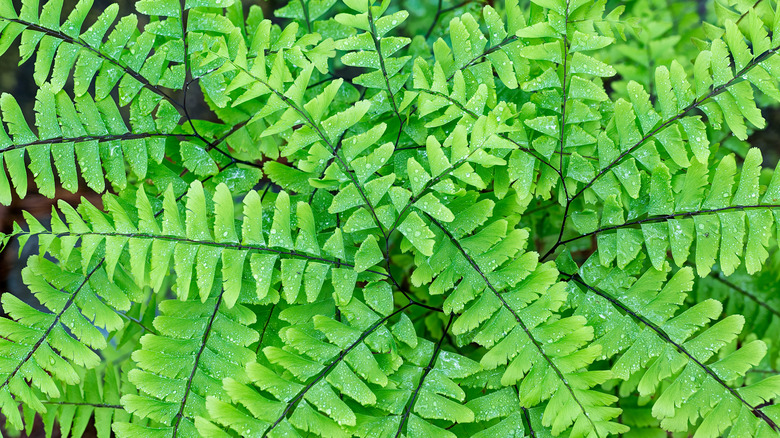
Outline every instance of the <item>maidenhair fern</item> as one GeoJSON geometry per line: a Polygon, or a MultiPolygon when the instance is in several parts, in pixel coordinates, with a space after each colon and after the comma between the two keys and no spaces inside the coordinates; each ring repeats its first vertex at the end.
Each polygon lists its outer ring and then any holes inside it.
{"type": "Polygon", "coordinates": [[[7,93],[0,96],[0,203],[6,205],[34,191],[48,197],[86,189],[103,195],[72,205],[60,199],[48,219],[27,213],[2,240],[3,246],[38,246],[21,273],[37,304],[3,293],[0,326],[0,407],[8,434],[42,427],[47,435],[80,436],[93,426],[98,436],[406,437],[773,437],[780,436],[780,302],[776,285],[780,276],[780,176],[746,140],[768,124],[762,111],[780,102],[780,4],[774,0],[715,0],[702,9],[698,2],[635,1],[549,0],[413,4],[367,0],[299,0],[272,11],[233,0],[139,0],[130,12],[81,0],[68,11],[61,0],[0,0],[0,53],[17,48],[20,63],[32,62],[37,93],[30,105],[7,93]]]}

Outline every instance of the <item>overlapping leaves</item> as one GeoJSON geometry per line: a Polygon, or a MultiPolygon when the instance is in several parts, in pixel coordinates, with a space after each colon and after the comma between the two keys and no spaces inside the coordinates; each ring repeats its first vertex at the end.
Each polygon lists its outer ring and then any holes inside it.
{"type": "Polygon", "coordinates": [[[716,6],[717,22],[699,33],[693,58],[678,56],[637,72],[609,65],[608,47],[630,55],[637,24],[603,2],[535,0],[527,8],[512,0],[436,24],[444,12],[439,3],[430,39],[406,35],[408,13],[390,2],[293,1],[268,20],[257,6],[245,10],[237,1],[138,1],[134,8],[149,18],[140,30],[135,14],[118,19],[116,5],[84,23],[92,4],[82,0],[62,23],[62,2],[52,0],[39,9],[36,2],[0,3],[0,52],[18,40],[21,62],[33,58],[37,91],[34,125],[11,95],[0,96],[0,203],[26,196],[28,163],[39,192],[53,198],[58,186],[75,192],[81,179],[103,196],[101,205],[84,200],[77,208],[61,201],[46,226],[29,214],[3,242],[36,240],[40,254],[30,260],[23,276],[42,306],[36,309],[6,293],[2,305],[11,318],[0,320],[0,410],[18,430],[38,412],[50,430],[56,417],[63,432],[81,433],[92,416],[99,433],[123,436],[540,436],[599,437],[626,434],[692,433],[703,437],[777,436],[777,304],[747,277],[763,269],[770,278],[775,269],[780,177],[766,169],[759,150],[732,146],[766,124],[758,104],[777,98],[779,14],[765,1],[716,6]],[[197,83],[216,122],[191,117],[188,89],[197,83]]]}

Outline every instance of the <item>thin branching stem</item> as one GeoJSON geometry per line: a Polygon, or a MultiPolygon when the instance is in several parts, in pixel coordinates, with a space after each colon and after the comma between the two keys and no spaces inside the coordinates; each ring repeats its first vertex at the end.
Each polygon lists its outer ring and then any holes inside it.
{"type": "Polygon", "coordinates": [[[711,378],[727,391],[733,397],[748,408],[754,416],[762,420],[774,430],[780,430],[777,424],[762,411],[758,407],[751,404],[740,395],[737,390],[728,385],[711,367],[699,360],[692,354],[680,343],[676,342],[662,329],[648,319],[636,312],[618,299],[609,294],[589,285],[577,274],[569,274],[561,273],[568,280],[572,280],[583,286],[593,293],[605,299],[617,308],[629,315],[635,320],[652,330],[662,340],[672,346],[700,368],[711,378]]]}
{"type": "Polygon", "coordinates": [[[373,324],[365,331],[351,344],[339,353],[339,355],[329,363],[294,397],[288,402],[286,407],[276,421],[263,433],[263,437],[267,436],[277,426],[284,420],[289,413],[303,398],[312,387],[326,377],[331,370],[339,363],[345,359],[348,354],[387,321],[393,317],[401,313],[411,306],[411,303],[396,310],[392,313],[382,318],[373,324]]]}
{"type": "Polygon", "coordinates": [[[125,313],[121,312],[117,312],[120,317],[124,318],[130,322],[131,322],[139,327],[143,330],[149,333],[156,334],[157,334],[156,330],[150,328],[146,326],[139,320],[130,316],[125,313]]]}
{"type": "Polygon", "coordinates": [[[780,317],[780,310],[777,309],[771,306],[765,301],[760,298],[753,293],[735,284],[729,280],[721,273],[712,277],[741,295],[754,302],[761,307],[765,309],[776,317],[780,317]]]}
{"type": "MultiPolygon", "coordinates": [[[[56,237],[73,236],[79,237],[92,236],[102,236],[104,237],[117,236],[135,239],[143,239],[167,241],[182,244],[223,248],[271,253],[281,255],[293,257],[298,257],[303,259],[354,268],[354,265],[343,261],[328,259],[323,257],[313,256],[299,251],[291,250],[283,250],[255,245],[249,245],[232,242],[219,242],[193,239],[180,236],[168,235],[160,235],[141,233],[121,233],[117,232],[113,233],[89,232],[91,233],[75,233],[55,234],[56,237]]],[[[390,278],[389,274],[383,272],[371,270],[365,270],[369,272],[388,278],[390,278]]]]}
{"type": "Polygon", "coordinates": [[[434,367],[445,338],[454,320],[454,314],[451,314],[441,336],[437,342],[428,364],[424,369],[419,381],[414,390],[404,410],[399,423],[399,426],[395,435],[395,438],[399,438],[401,435],[411,412],[427,377],[430,372],[434,367]]]}
{"type": "Polygon", "coordinates": [[[190,374],[187,380],[183,396],[180,405],[179,410],[175,416],[172,425],[172,438],[176,438],[178,434],[179,426],[184,416],[184,412],[192,387],[192,383],[198,368],[201,357],[206,347],[209,338],[211,334],[213,325],[219,310],[223,297],[224,289],[222,289],[216,299],[216,303],[204,330],[201,340],[200,347],[195,356],[194,363],[190,374]]]}
{"type": "Polygon", "coordinates": [[[447,238],[457,249],[475,271],[483,280],[488,288],[498,299],[503,307],[508,310],[540,355],[554,372],[560,381],[562,383],[587,419],[595,432],[597,429],[581,401],[565,378],[562,371],[552,359],[545,351],[540,341],[536,338],[515,309],[510,306],[499,290],[494,286],[480,267],[462,246],[452,233],[437,220],[429,215],[426,214],[429,220],[439,228],[444,233],[447,238]]]}
{"type": "Polygon", "coordinates": [[[780,49],[779,45],[757,56],[749,63],[735,74],[730,80],[723,84],[712,89],[709,93],[693,102],[676,115],[663,122],[644,136],[633,145],[624,151],[616,158],[601,170],[582,188],[572,196],[571,201],[579,197],[600,178],[619,164],[629,155],[642,145],[649,139],[653,138],[661,131],[682,118],[687,114],[692,111],[699,108],[703,103],[727,90],[731,86],[744,80],[743,77],[751,70],[772,56],[780,49]]]}
{"type": "Polygon", "coordinates": [[[58,30],[51,29],[34,23],[17,18],[5,17],[0,17],[0,19],[22,25],[29,29],[45,34],[63,41],[67,43],[79,46],[94,53],[99,57],[115,65],[142,84],[142,86],[149,89],[167,100],[177,108],[182,109],[182,104],[175,100],[172,96],[165,92],[159,87],[153,84],[146,78],[138,72],[123,64],[118,60],[91,46],[79,38],[74,38],[58,30]]]}
{"type": "Polygon", "coordinates": [[[123,406],[119,405],[100,403],[81,402],[69,401],[42,401],[43,404],[51,405],[70,406],[81,406],[97,408],[106,408],[110,409],[123,410],[123,406]]]}
{"type": "MultiPolygon", "coordinates": [[[[761,209],[773,209],[780,208],[780,204],[764,204],[762,205],[744,205],[730,206],[719,208],[677,213],[657,216],[650,216],[646,218],[627,222],[622,224],[599,228],[593,231],[574,237],[560,241],[559,245],[565,244],[605,232],[626,228],[647,223],[651,223],[664,222],[672,219],[689,218],[702,215],[715,214],[721,212],[750,210],[761,209]]],[[[549,251],[546,256],[550,254],[549,251]]]]}
{"type": "Polygon", "coordinates": [[[373,15],[372,6],[373,0],[368,0],[368,10],[367,14],[371,37],[374,43],[379,62],[380,69],[384,78],[387,94],[393,110],[400,123],[403,123],[403,117],[400,113],[395,98],[385,64],[385,59],[382,52],[381,41],[381,37],[378,33],[373,15]]]}
{"type": "Polygon", "coordinates": [[[45,341],[54,329],[60,322],[64,314],[75,302],[77,295],[89,281],[91,277],[103,263],[101,259],[87,274],[75,290],[70,293],[68,298],[58,313],[54,317],[52,321],[38,340],[30,349],[23,359],[17,365],[6,377],[0,385],[0,389],[4,389],[20,370],[23,365],[28,362],[45,341]]]}

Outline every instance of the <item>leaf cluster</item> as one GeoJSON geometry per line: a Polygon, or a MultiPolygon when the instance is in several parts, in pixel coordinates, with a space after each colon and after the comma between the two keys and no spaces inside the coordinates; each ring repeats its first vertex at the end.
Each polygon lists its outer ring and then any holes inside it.
{"type": "Polygon", "coordinates": [[[47,219],[27,214],[0,238],[3,246],[36,247],[21,275],[39,303],[28,303],[5,292],[0,321],[0,408],[9,431],[30,431],[38,415],[47,435],[81,436],[91,423],[100,437],[258,436],[387,437],[780,437],[779,355],[780,177],[749,142],[752,133],[767,126],[763,110],[780,102],[780,4],[773,0],[715,0],[700,27],[697,2],[634,1],[542,0],[458,4],[351,0],[299,0],[272,12],[233,0],[138,0],[132,12],[120,14],[118,4],[100,10],[87,0],[64,12],[62,0],[0,1],[0,54],[15,48],[21,63],[31,62],[37,91],[31,116],[10,93],[0,95],[0,203],[6,205],[35,191],[50,198],[85,187],[102,197],[72,205],[60,199],[47,219]],[[209,117],[193,117],[195,104],[208,109],[209,117]]]}

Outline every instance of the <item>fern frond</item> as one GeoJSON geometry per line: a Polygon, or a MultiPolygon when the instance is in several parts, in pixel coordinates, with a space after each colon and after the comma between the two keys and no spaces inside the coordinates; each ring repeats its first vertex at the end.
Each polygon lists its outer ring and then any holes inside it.
{"type": "Polygon", "coordinates": [[[402,126],[405,118],[400,114],[400,103],[396,97],[409,75],[408,69],[404,72],[404,67],[412,56],[392,56],[411,43],[410,38],[385,36],[392,30],[405,21],[409,14],[404,10],[382,17],[390,3],[382,2],[380,6],[373,6],[373,0],[349,0],[344,3],[359,14],[342,13],[335,16],[336,21],[350,28],[365,31],[336,42],[336,49],[349,52],[341,57],[342,62],[346,65],[374,70],[354,78],[354,83],[370,89],[378,89],[384,92],[370,97],[376,114],[391,110],[394,114],[402,126]]]}
{"type": "Polygon", "coordinates": [[[128,283],[129,278],[121,271],[114,276],[114,282],[110,281],[100,263],[88,265],[83,274],[70,270],[75,266],[81,266],[82,253],[66,245],[60,252],[62,262],[70,267],[66,270],[41,256],[32,257],[23,273],[25,282],[48,312],[37,310],[10,294],[3,294],[3,307],[11,319],[1,319],[3,337],[2,341],[4,353],[0,378],[0,398],[3,412],[17,429],[22,429],[22,420],[17,409],[20,402],[38,412],[47,412],[43,401],[66,396],[65,386],[79,384],[83,375],[79,370],[96,368],[102,359],[94,352],[107,347],[106,339],[98,327],[112,332],[124,327],[124,320],[116,313],[130,309],[130,299],[139,299],[137,290],[128,283]]]}
{"type": "Polygon", "coordinates": [[[655,88],[655,66],[669,65],[674,61],[682,65],[688,60],[696,57],[697,51],[691,40],[700,41],[705,35],[701,25],[702,17],[694,2],[679,2],[669,3],[663,0],[651,0],[626,5],[626,10],[621,15],[633,20],[625,25],[624,37],[608,50],[604,51],[604,62],[614,66],[620,75],[609,85],[621,95],[628,95],[626,88],[629,82],[634,81],[645,87],[652,96],[655,88]]]}
{"type": "Polygon", "coordinates": [[[110,279],[128,256],[131,276],[139,287],[149,286],[158,291],[171,269],[176,273],[176,291],[180,298],[186,300],[194,288],[204,301],[210,296],[212,285],[221,281],[225,290],[224,302],[229,309],[240,297],[251,302],[276,302],[280,295],[272,288],[271,274],[280,259],[283,296],[288,303],[311,302],[318,298],[324,280],[331,270],[353,269],[383,278],[389,278],[385,272],[368,269],[379,261],[366,250],[359,250],[353,255],[354,262],[344,255],[343,242],[331,241],[322,246],[315,240],[311,211],[303,201],[295,205],[298,228],[295,243],[292,238],[290,197],[282,191],[273,203],[273,221],[267,229],[263,222],[263,201],[258,192],[252,191],[244,197],[243,210],[244,217],[239,239],[235,221],[233,199],[226,185],[220,184],[213,199],[213,214],[207,214],[203,185],[197,179],[185,195],[186,215],[182,214],[171,187],[165,192],[161,217],[155,217],[150,201],[142,188],[137,192],[135,209],[130,211],[108,194],[104,201],[110,217],[85,201],[78,212],[64,203],[60,204],[68,224],[57,221],[50,232],[32,219],[29,231],[16,231],[25,238],[36,234],[44,243],[60,237],[72,244],[80,240],[84,256],[81,261],[84,271],[95,261],[97,248],[105,248],[105,269],[110,279]],[[244,274],[251,271],[254,283],[244,274]],[[306,296],[300,295],[302,285],[306,296]],[[327,259],[320,254],[335,256],[327,259]]]}
{"type": "Polygon", "coordinates": [[[170,300],[159,303],[161,314],[156,317],[154,323],[160,334],[148,334],[140,339],[142,348],[133,352],[133,359],[139,366],[129,373],[129,379],[140,391],[138,395],[133,394],[122,396],[122,404],[127,411],[142,418],[150,418],[161,425],[153,424],[149,427],[131,423],[114,423],[114,431],[121,436],[165,436],[192,435],[196,433],[195,418],[206,413],[206,396],[227,397],[221,386],[221,380],[230,376],[239,381],[246,380],[243,367],[253,360],[254,353],[246,347],[257,340],[257,333],[246,327],[254,322],[255,316],[250,310],[240,305],[235,305],[228,309],[223,300],[225,290],[215,283],[211,296],[204,301],[190,301],[170,300]]]}
{"type": "Polygon", "coordinates": [[[696,242],[694,259],[698,275],[706,276],[717,260],[724,275],[730,275],[744,261],[748,273],[756,273],[767,259],[770,234],[778,206],[780,179],[775,172],[769,186],[762,194],[759,182],[762,159],[760,151],[754,148],[747,153],[736,189],[733,184],[737,173],[734,155],[724,156],[711,178],[707,167],[695,160],[682,179],[678,194],[673,192],[670,171],[661,163],[652,174],[647,210],[636,215],[642,218],[626,221],[622,209],[612,199],[609,210],[605,209],[599,224],[596,212],[589,211],[575,217],[573,224],[583,234],[563,241],[564,245],[586,236],[596,235],[600,244],[600,260],[605,266],[617,259],[618,267],[624,267],[636,257],[643,244],[654,267],[660,269],[670,250],[675,264],[682,267],[690,257],[692,243],[696,242]]]}
{"type": "Polygon", "coordinates": [[[184,84],[183,47],[182,39],[166,38],[165,48],[148,57],[156,38],[153,23],[148,31],[139,34],[137,27],[137,18],[132,14],[115,22],[119,6],[111,4],[90,28],[82,32],[83,23],[92,6],[92,0],[81,0],[67,17],[64,23],[60,23],[63,1],[51,0],[45,4],[41,11],[25,4],[18,15],[10,1],[6,1],[0,13],[0,21],[5,24],[2,29],[4,44],[0,49],[3,53],[17,37],[21,34],[20,55],[22,63],[36,54],[34,79],[39,86],[48,80],[54,93],[61,91],[73,68],[74,91],[77,96],[85,94],[94,79],[97,99],[102,100],[119,84],[119,96],[123,105],[130,103],[142,88],[165,98],[170,98],[159,88],[180,89],[184,84]]]}
{"type": "Polygon", "coordinates": [[[168,132],[178,124],[179,115],[171,106],[168,114],[161,108],[149,132],[130,133],[114,101],[108,98],[95,102],[87,93],[73,100],[63,90],[56,93],[48,85],[39,88],[35,104],[37,135],[28,125],[17,102],[11,95],[3,94],[0,98],[0,109],[11,136],[0,125],[0,160],[5,162],[10,182],[4,171],[0,173],[0,202],[7,205],[11,200],[11,186],[19,197],[24,197],[28,190],[26,156],[39,192],[48,197],[54,197],[56,185],[72,192],[77,191],[79,175],[85,180],[88,187],[98,192],[104,192],[106,179],[121,190],[127,185],[126,161],[136,178],[145,178],[149,164],[159,163],[163,158],[166,138],[175,138],[180,136],[168,132]],[[55,185],[53,167],[58,172],[59,184],[55,185]]]}
{"type": "Polygon", "coordinates": [[[687,430],[690,424],[698,425],[697,434],[704,437],[717,437],[730,427],[733,435],[772,436],[777,427],[774,417],[762,411],[763,404],[777,396],[780,389],[774,376],[743,387],[731,383],[744,377],[747,370],[757,365],[766,352],[766,345],[761,341],[752,341],[733,351],[722,351],[742,330],[744,319],[741,315],[731,315],[717,322],[723,306],[716,300],[705,300],[681,312],[677,312],[693,284],[693,271],[690,267],[681,268],[667,283],[668,265],[663,270],[649,269],[638,280],[614,268],[603,267],[591,259],[572,278],[577,285],[571,289],[576,292],[577,312],[589,320],[598,334],[605,358],[619,355],[612,368],[613,373],[623,381],[621,392],[627,394],[635,390],[642,396],[658,394],[652,412],[666,430],[675,431],[687,430]],[[660,382],[671,378],[671,384],[659,387],[660,382]],[[712,400],[706,404],[700,400],[712,400]],[[628,326],[624,320],[633,322],[628,326]]]}
{"type": "MultiPolygon", "coordinates": [[[[759,129],[766,124],[755,105],[752,85],[771,96],[777,96],[777,83],[769,72],[775,71],[780,58],[773,56],[779,48],[770,41],[766,32],[752,32],[746,37],[734,22],[727,21],[724,39],[714,39],[709,50],[699,53],[694,66],[694,87],[690,84],[682,67],[673,62],[671,70],[663,66],[655,70],[661,114],[657,114],[650,104],[647,95],[640,85],[628,85],[631,103],[620,98],[615,104],[614,122],[617,129],[617,140],[611,140],[606,144],[608,154],[600,154],[601,170],[573,194],[572,199],[579,197],[605,175],[610,173],[620,179],[620,173],[616,167],[634,156],[651,172],[656,166],[659,158],[650,140],[657,139],[664,148],[676,167],[688,168],[690,164],[682,134],[684,131],[690,149],[699,162],[706,163],[709,156],[709,144],[704,125],[698,116],[688,116],[689,112],[698,109],[704,112],[712,124],[717,127],[725,120],[730,131],[739,139],[747,138],[746,120],[759,129]],[[745,37],[753,44],[753,51],[744,43],[745,37]],[[729,65],[729,57],[735,60],[733,65],[729,65]],[[641,132],[635,123],[640,122],[641,132]]],[[[760,30],[764,24],[755,22],[760,30]]]]}
{"type": "MultiPolygon", "coordinates": [[[[337,113],[329,113],[328,106],[338,92],[342,84],[341,80],[332,81],[320,94],[308,101],[304,101],[304,94],[315,66],[309,63],[285,91],[286,63],[283,50],[276,54],[271,72],[268,76],[259,58],[249,67],[242,55],[232,60],[229,54],[215,56],[221,64],[219,71],[229,72],[236,75],[231,84],[253,80],[256,85],[239,98],[238,102],[242,102],[248,94],[250,99],[269,93],[269,99],[264,109],[249,120],[248,124],[262,120],[275,113],[284,110],[260,136],[264,136],[293,132],[287,144],[281,151],[282,156],[291,156],[299,159],[297,166],[310,177],[323,174],[330,180],[335,180],[346,184],[329,209],[331,214],[362,204],[373,221],[373,225],[379,228],[385,238],[385,229],[388,225],[387,215],[382,218],[373,204],[384,195],[392,179],[385,178],[366,181],[392,154],[392,144],[386,144],[377,148],[370,157],[376,159],[372,164],[364,158],[355,160],[355,155],[365,150],[372,138],[365,138],[347,157],[341,156],[340,151],[346,132],[364,116],[371,105],[369,101],[360,100],[351,107],[337,113]],[[310,148],[309,156],[298,154],[299,150],[306,147],[310,148]],[[328,153],[327,168],[320,166],[326,160],[323,155],[328,153]],[[358,204],[353,205],[354,200],[359,200],[358,204]]],[[[272,179],[293,190],[302,191],[289,176],[299,181],[307,176],[277,164],[265,170],[272,179]]],[[[381,125],[376,132],[381,137],[385,127],[381,125]]],[[[331,181],[326,181],[322,187],[328,187],[331,181]]],[[[351,138],[354,143],[358,138],[351,138]]]]}
{"type": "MultiPolygon", "coordinates": [[[[501,386],[518,385],[521,407],[530,408],[547,401],[542,422],[556,435],[570,428],[572,436],[601,436],[628,430],[611,420],[619,416],[620,410],[609,406],[616,401],[615,397],[590,389],[612,377],[610,371],[587,371],[583,370],[600,354],[598,345],[586,345],[594,334],[581,317],[559,318],[556,313],[566,299],[565,284],[556,282],[557,271],[549,264],[538,264],[538,254],[520,251],[529,234],[524,230],[507,228],[507,222],[502,219],[488,222],[467,238],[480,222],[474,223],[470,229],[463,231],[430,218],[442,235],[437,254],[449,254],[451,264],[431,286],[432,290],[439,283],[444,291],[457,286],[444,303],[445,312],[463,312],[454,322],[453,332],[488,349],[480,361],[486,369],[501,369],[501,386]],[[477,258],[470,255],[471,251],[481,255],[477,258]]],[[[481,221],[487,220],[491,213],[489,209],[481,221]]]]}
{"type": "Polygon", "coordinates": [[[134,436],[517,437],[605,438],[615,436],[778,437],[780,421],[777,336],[780,307],[769,285],[778,281],[780,174],[763,167],[763,157],[746,139],[767,124],[762,108],[780,100],[780,11],[772,0],[719,0],[706,11],[687,0],[659,9],[660,1],[533,0],[529,3],[422,2],[409,12],[387,0],[295,0],[273,11],[231,0],[138,0],[133,14],[120,18],[117,5],[95,12],[91,0],[82,0],[61,20],[65,3],[0,0],[0,54],[17,45],[22,63],[34,59],[35,115],[8,93],[0,95],[0,196],[0,204],[27,197],[29,177],[45,197],[78,190],[82,179],[103,201],[57,202],[48,226],[29,212],[0,238],[0,245],[37,243],[23,276],[42,306],[39,311],[9,294],[1,298],[8,319],[0,319],[0,408],[11,432],[30,429],[37,415],[51,432],[57,422],[63,434],[83,434],[92,422],[100,435],[134,436]],[[715,22],[693,29],[694,11],[715,22]]]}
{"type": "MultiPolygon", "coordinates": [[[[88,371],[82,379],[81,386],[68,386],[61,397],[44,401],[47,411],[42,417],[47,434],[51,434],[56,421],[61,435],[82,436],[89,424],[90,420],[94,420],[95,430],[99,436],[110,436],[112,424],[118,421],[125,421],[130,418],[119,402],[121,393],[121,374],[112,364],[97,369],[88,371]]],[[[33,422],[27,422],[28,428],[32,426],[33,422]]]]}
{"type": "Polygon", "coordinates": [[[764,341],[767,345],[768,351],[762,365],[766,364],[766,368],[772,368],[777,359],[779,345],[775,340],[780,321],[780,305],[775,297],[776,293],[777,263],[778,252],[774,250],[768,262],[760,274],[747,274],[743,266],[728,277],[721,273],[715,274],[702,278],[695,290],[697,300],[712,298],[724,303],[724,309],[727,314],[739,314],[745,316],[746,324],[740,339],[744,342],[754,336],[764,341]]]}
{"type": "MultiPolygon", "coordinates": [[[[279,315],[293,324],[280,332],[285,348],[269,346],[263,349],[263,362],[248,365],[247,371],[256,388],[228,379],[223,382],[235,402],[250,412],[242,414],[253,419],[253,429],[235,430],[241,434],[273,435],[296,428],[304,432],[322,431],[329,434],[344,435],[340,427],[366,432],[366,425],[377,419],[358,409],[360,405],[373,406],[377,409],[397,414],[399,399],[406,392],[388,385],[398,365],[398,353],[395,339],[386,324],[409,306],[390,311],[374,308],[388,313],[382,316],[354,297],[346,306],[341,307],[344,320],[340,321],[324,315],[315,317],[313,321],[299,319],[307,310],[301,306],[290,307],[279,315]],[[268,392],[273,398],[257,390],[268,392]],[[347,396],[340,400],[338,395],[347,396]]],[[[211,398],[209,408],[212,417],[225,426],[235,428],[232,418],[243,410],[211,398]]],[[[397,424],[400,420],[386,417],[384,423],[397,424]]],[[[328,302],[320,302],[319,306],[328,306],[328,302]]]]}

